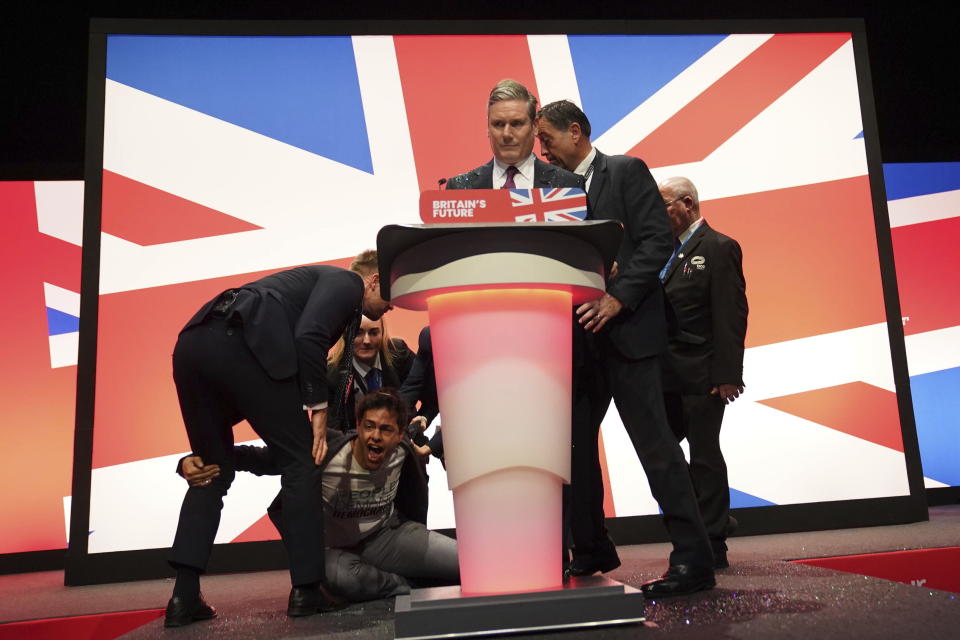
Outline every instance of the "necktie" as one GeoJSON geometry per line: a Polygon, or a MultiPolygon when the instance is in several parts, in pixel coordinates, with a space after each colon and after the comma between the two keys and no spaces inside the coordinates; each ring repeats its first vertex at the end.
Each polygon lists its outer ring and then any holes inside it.
{"type": "Polygon", "coordinates": [[[674,245],[674,250],[671,256],[666,263],[660,273],[660,278],[661,282],[665,281],[668,272],[673,262],[676,258],[682,246],[679,238],[675,238],[674,245]]]}
{"type": "Polygon", "coordinates": [[[364,378],[367,392],[373,392],[380,389],[382,382],[380,369],[371,368],[364,378]]]}
{"type": "Polygon", "coordinates": [[[502,188],[509,189],[516,188],[514,178],[519,172],[516,166],[511,165],[506,168],[506,179],[502,188]]]}

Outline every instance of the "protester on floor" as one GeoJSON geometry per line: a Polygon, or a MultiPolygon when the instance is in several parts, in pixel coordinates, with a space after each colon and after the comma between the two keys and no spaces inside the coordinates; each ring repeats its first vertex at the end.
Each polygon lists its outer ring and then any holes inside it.
{"type": "MultiPolygon", "coordinates": [[[[364,395],[358,404],[356,430],[344,433],[329,428],[327,454],[321,464],[325,523],[327,586],[333,595],[352,601],[363,601],[409,593],[411,581],[432,584],[455,584],[460,580],[455,540],[426,529],[427,489],[423,469],[401,425],[406,423],[406,406],[393,389],[381,389],[364,395]]],[[[271,451],[266,447],[238,446],[236,450],[237,470],[251,472],[257,475],[275,475],[281,471],[271,451]]],[[[181,472],[191,485],[207,477],[194,457],[181,460],[181,472]]],[[[278,497],[267,511],[283,536],[282,504],[278,497]]]]}

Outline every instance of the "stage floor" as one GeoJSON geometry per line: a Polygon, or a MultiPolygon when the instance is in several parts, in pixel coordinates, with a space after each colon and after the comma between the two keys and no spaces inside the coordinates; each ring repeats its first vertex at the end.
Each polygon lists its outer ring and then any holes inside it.
{"type": "MultiPolygon", "coordinates": [[[[675,639],[860,638],[956,638],[960,623],[960,595],[848,573],[791,563],[784,560],[960,545],[960,505],[930,508],[930,522],[893,526],[734,538],[729,541],[731,567],[718,573],[718,588],[708,592],[648,603],[645,626],[563,632],[564,640],[625,640],[638,634],[675,639]]],[[[284,613],[289,584],[286,571],[206,576],[202,586],[207,599],[220,611],[217,619],[167,631],[159,618],[123,636],[127,638],[299,638],[321,636],[328,640],[389,640],[393,638],[393,600],[355,605],[335,613],[290,620],[284,613]]],[[[164,607],[173,585],[171,579],[69,588],[62,586],[62,571],[0,576],[0,622],[164,607]]],[[[668,544],[620,547],[623,566],[607,575],[635,587],[665,570],[668,544]]]]}

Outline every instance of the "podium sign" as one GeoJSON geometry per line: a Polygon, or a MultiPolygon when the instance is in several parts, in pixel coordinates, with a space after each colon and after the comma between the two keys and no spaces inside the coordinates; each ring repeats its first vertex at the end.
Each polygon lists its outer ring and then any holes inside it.
{"type": "Polygon", "coordinates": [[[553,222],[577,222],[585,220],[587,213],[587,202],[585,192],[577,188],[539,188],[529,189],[438,190],[422,192],[420,199],[420,217],[425,224],[447,223],[553,222]]]}

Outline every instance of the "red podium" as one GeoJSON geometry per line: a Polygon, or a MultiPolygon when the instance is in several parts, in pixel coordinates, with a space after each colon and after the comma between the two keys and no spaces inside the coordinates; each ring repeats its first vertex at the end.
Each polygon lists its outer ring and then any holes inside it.
{"type": "Polygon", "coordinates": [[[391,225],[383,228],[377,236],[382,291],[396,306],[429,312],[449,486],[453,491],[462,586],[458,588],[425,589],[397,598],[396,637],[401,638],[452,637],[634,622],[642,620],[643,598],[637,590],[603,578],[562,581],[562,484],[569,481],[570,458],[572,317],[575,305],[600,297],[623,231],[615,221],[565,223],[391,225]]]}

